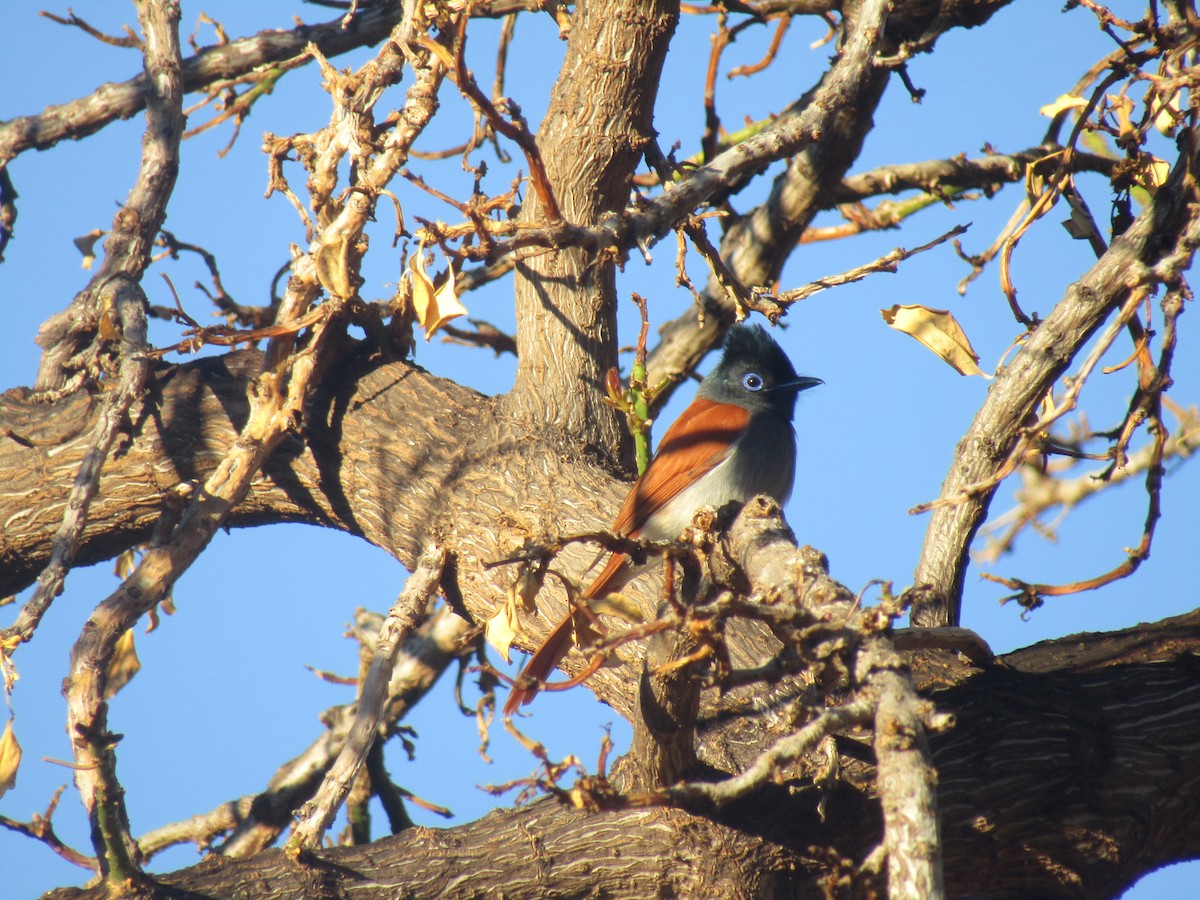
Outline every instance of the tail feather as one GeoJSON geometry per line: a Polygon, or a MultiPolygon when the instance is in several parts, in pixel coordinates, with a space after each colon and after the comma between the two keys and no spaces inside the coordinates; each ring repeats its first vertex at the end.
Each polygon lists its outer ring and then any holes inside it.
{"type": "MultiPolygon", "coordinates": [[[[504,715],[511,716],[522,706],[531,702],[557,666],[571,649],[573,630],[572,615],[568,614],[551,633],[524,666],[504,706],[504,715]]],[[[627,581],[632,568],[626,565],[628,558],[623,554],[613,554],[601,572],[583,593],[583,600],[590,600],[616,590],[627,581]]]]}
{"type": "Polygon", "coordinates": [[[573,630],[571,618],[568,614],[559,624],[527,662],[520,674],[505,704],[504,710],[505,716],[511,716],[522,706],[531,702],[557,665],[569,652],[573,630]]]}

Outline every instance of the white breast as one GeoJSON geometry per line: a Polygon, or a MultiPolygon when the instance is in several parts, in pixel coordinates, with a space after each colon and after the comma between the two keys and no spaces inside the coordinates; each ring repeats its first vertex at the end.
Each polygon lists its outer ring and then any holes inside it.
{"type": "Polygon", "coordinates": [[[726,458],[692,485],[682,491],[649,519],[639,536],[656,541],[674,540],[690,525],[697,510],[704,506],[720,507],[732,501],[743,503],[760,494],[767,494],[781,504],[790,496],[794,479],[795,435],[790,423],[774,416],[757,416],[726,458]]]}

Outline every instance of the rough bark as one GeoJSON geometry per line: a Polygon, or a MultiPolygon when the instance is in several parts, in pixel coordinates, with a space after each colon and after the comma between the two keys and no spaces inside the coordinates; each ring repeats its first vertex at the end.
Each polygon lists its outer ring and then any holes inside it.
{"type": "MultiPolygon", "coordinates": [[[[563,217],[573,224],[591,226],[627,204],[632,175],[653,132],[651,121],[663,64],[679,13],[678,4],[663,0],[624,0],[601,4],[585,3],[578,5],[562,69],[538,135],[550,183],[563,217]]],[[[607,454],[628,443],[616,412],[603,402],[605,372],[617,365],[615,259],[574,247],[530,258],[516,264],[515,297],[518,321],[518,373],[513,389],[503,403],[576,449],[607,454]]],[[[544,218],[548,212],[531,196],[524,215],[532,222],[544,218]]]]}

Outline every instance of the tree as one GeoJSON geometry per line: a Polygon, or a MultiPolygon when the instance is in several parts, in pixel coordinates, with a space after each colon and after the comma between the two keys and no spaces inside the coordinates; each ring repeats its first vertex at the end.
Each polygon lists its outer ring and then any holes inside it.
{"type": "MultiPolygon", "coordinates": [[[[1005,553],[1054,511],[1121,490],[1144,508],[1126,559],[1077,576],[1005,581],[1030,614],[1144,569],[1170,487],[1163,471],[1196,447],[1198,414],[1165,393],[1189,363],[1176,349],[1200,219],[1194,176],[1198,145],[1191,96],[1196,15],[1187,3],[1117,15],[1088,1],[1055,21],[1065,29],[1103,29],[1107,55],[1048,107],[1044,139],[1010,148],[1007,124],[979,113],[992,145],[986,153],[857,168],[888,87],[920,99],[919,62],[967,28],[987,34],[1004,3],[912,4],[759,2],[683,10],[715,34],[707,76],[703,53],[675,64],[682,10],[671,2],[356,4],[328,23],[226,40],[184,56],[177,4],[141,1],[127,43],[144,58],[144,75],[0,125],[2,254],[20,256],[24,154],[103,134],[144,109],[141,162],[85,286],[66,304],[24,284],[42,319],[34,384],[3,395],[0,594],[27,589],[4,636],[6,677],[21,672],[71,567],[122,556],[124,580],[78,623],[64,687],[75,788],[87,814],[92,847],[60,850],[96,867],[103,890],[304,895],[388,883],[420,895],[465,893],[687,895],[1115,896],[1147,870],[1195,855],[1194,692],[1195,612],[1120,631],[1074,636],[994,657],[984,639],[962,628],[970,550],[1005,479],[1021,479],[1017,510],[985,549],[1005,553]],[[637,444],[626,426],[657,414],[737,317],[803,320],[799,300],[843,282],[937,258],[943,294],[953,229],[930,235],[916,227],[950,204],[989,203],[1016,182],[1027,197],[987,252],[963,255],[971,277],[997,269],[1000,313],[973,340],[1011,349],[958,440],[907,589],[851,590],[834,580],[820,551],[800,548],[770,502],[699,515],[689,542],[669,549],[674,594],[647,578],[631,587],[626,619],[587,686],[634,725],[633,747],[619,762],[583,771],[528,742],[540,766],[523,787],[554,796],[441,833],[412,830],[378,743],[455,657],[507,642],[505,624],[523,649],[544,637],[597,548],[621,546],[602,532],[627,487],[637,444]],[[131,628],[169,603],[173,586],[223,529],[286,522],[337,528],[386,550],[413,572],[390,614],[356,622],[365,653],[357,706],[330,714],[327,733],[258,796],[133,840],[115,694],[129,675],[131,628]],[[321,113],[263,137],[274,207],[300,219],[303,233],[262,242],[282,265],[266,307],[225,293],[222,256],[206,253],[242,198],[214,180],[221,215],[202,241],[163,229],[185,155],[185,95],[209,101],[187,115],[231,130],[270,104],[313,62],[327,92],[321,113]],[[773,112],[730,133],[714,98],[722,55],[733,41],[797,31],[812,15],[829,27],[829,68],[800,86],[794,42],[767,51],[762,74],[746,71],[773,112]],[[628,279],[644,259],[662,282],[709,276],[677,314],[657,296],[643,306],[658,335],[628,393],[607,386],[637,322],[617,325],[628,279]],[[517,356],[512,385],[489,396],[413,362],[415,329],[517,356]],[[808,283],[784,271],[797,246],[899,226],[922,238],[838,277],[808,283]],[[153,255],[201,257],[220,326],[202,325],[195,294],[147,280],[153,255]],[[181,839],[220,849],[203,866],[150,879],[140,857],[181,839]],[[461,328],[457,304],[512,283],[512,326],[461,328]],[[661,123],[680,85],[705,94],[703,133],[668,134],[661,123]],[[1062,288],[1053,298],[1020,282],[1022,260],[1049,247],[1062,288]],[[541,116],[534,81],[502,79],[555,51],[562,55],[541,116]],[[345,847],[318,849],[330,814],[345,801],[351,813],[345,847]],[[372,842],[362,814],[376,795],[396,836],[372,842]],[[1117,368],[1119,410],[1097,385],[1101,360],[1117,368]],[[1085,400],[1115,428],[1094,434],[1078,410],[1085,400]],[[300,824],[282,852],[264,852],[303,806],[300,824]],[[1070,251],[1060,248],[1050,210],[1069,219],[1070,251]],[[495,89],[479,83],[498,45],[495,89]],[[401,640],[415,662],[391,671],[401,640]],[[514,27],[548,41],[514,43],[514,27]]],[[[919,303],[884,313],[965,374],[980,362],[954,320],[919,303]]],[[[835,477],[847,432],[894,441],[853,420],[802,424],[805,447],[835,477]]],[[[56,844],[49,818],[4,823],[56,844]]],[[[896,380],[917,363],[893,349],[885,371],[896,380]]],[[[498,679],[486,666],[479,677],[485,713],[498,679]]],[[[1102,531],[1126,530],[1130,518],[1099,514],[1102,531]]],[[[1184,594],[1183,557],[1170,563],[1174,589],[1184,594]]],[[[577,675],[597,647],[565,661],[577,675]]],[[[911,470],[895,452],[891,478],[911,470]]]]}

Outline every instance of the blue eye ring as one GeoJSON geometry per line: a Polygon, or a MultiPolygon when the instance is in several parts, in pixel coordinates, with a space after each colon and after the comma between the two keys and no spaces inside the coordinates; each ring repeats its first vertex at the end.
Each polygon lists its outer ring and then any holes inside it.
{"type": "Polygon", "coordinates": [[[763,378],[758,373],[752,372],[748,372],[742,376],[741,384],[744,388],[752,392],[759,392],[763,390],[765,382],[763,378]]]}

